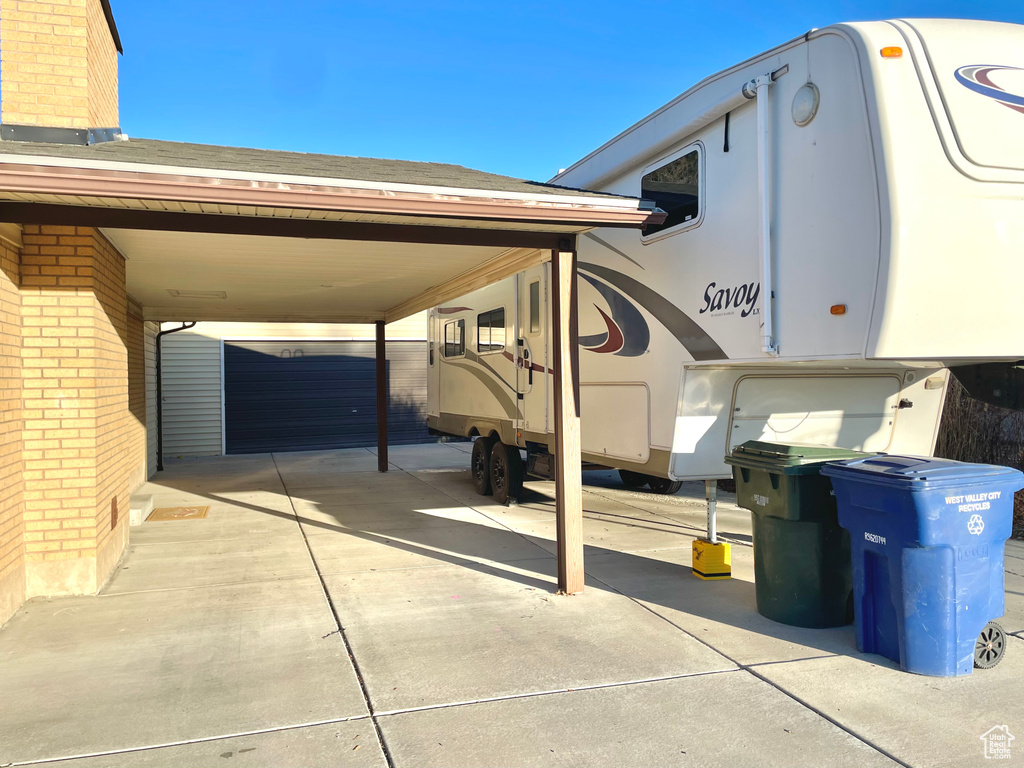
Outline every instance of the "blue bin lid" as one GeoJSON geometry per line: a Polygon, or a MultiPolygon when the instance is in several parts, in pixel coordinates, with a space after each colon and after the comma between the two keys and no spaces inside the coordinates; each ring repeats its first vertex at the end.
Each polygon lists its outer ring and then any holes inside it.
{"type": "Polygon", "coordinates": [[[897,455],[879,455],[831,463],[821,469],[822,474],[849,480],[919,489],[943,486],[985,484],[996,482],[1016,481],[1024,486],[1024,473],[1012,468],[1002,466],[970,463],[938,458],[897,455]]]}

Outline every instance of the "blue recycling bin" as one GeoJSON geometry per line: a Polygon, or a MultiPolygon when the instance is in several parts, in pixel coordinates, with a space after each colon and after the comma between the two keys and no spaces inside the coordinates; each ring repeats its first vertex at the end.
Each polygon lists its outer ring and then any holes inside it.
{"type": "Polygon", "coordinates": [[[883,655],[899,663],[904,670],[922,675],[953,676],[970,674],[974,665],[976,643],[986,624],[1004,614],[1004,543],[1011,536],[1014,493],[1024,487],[1024,474],[1014,469],[931,458],[885,455],[832,463],[822,468],[822,474],[830,477],[836,494],[839,524],[850,531],[858,650],[883,655]]]}

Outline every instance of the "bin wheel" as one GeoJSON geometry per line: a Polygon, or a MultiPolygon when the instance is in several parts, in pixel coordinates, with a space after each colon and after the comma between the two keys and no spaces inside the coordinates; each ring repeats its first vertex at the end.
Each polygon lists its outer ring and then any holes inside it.
{"type": "Polygon", "coordinates": [[[490,461],[494,441],[492,437],[480,436],[474,442],[471,457],[471,471],[473,486],[478,494],[486,496],[491,494],[490,461]]]}
{"type": "Polygon", "coordinates": [[[676,493],[682,488],[682,481],[673,481],[665,478],[655,477],[648,477],[648,484],[653,493],[665,495],[672,495],[676,493]]]}
{"type": "Polygon", "coordinates": [[[974,656],[974,667],[980,669],[990,669],[999,664],[1005,654],[1006,646],[1006,637],[1005,632],[999,624],[994,622],[989,622],[981,632],[976,642],[974,656]]]}
{"type": "Polygon", "coordinates": [[[619,468],[618,473],[625,487],[632,489],[637,489],[641,488],[647,484],[649,479],[647,475],[619,468]]]}
{"type": "Polygon", "coordinates": [[[506,504],[512,501],[517,501],[522,491],[523,479],[523,463],[518,447],[508,446],[501,442],[496,442],[492,448],[490,460],[490,481],[495,501],[501,504],[506,504]]]}

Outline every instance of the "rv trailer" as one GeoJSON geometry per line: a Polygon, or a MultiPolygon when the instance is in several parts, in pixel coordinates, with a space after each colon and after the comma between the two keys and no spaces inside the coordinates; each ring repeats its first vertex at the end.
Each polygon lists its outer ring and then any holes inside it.
{"type": "MultiPolygon", "coordinates": [[[[682,480],[730,477],[723,456],[750,438],[812,443],[869,451],[932,454],[951,367],[967,380],[992,366],[1014,372],[1024,353],[1019,293],[1024,273],[1024,26],[973,21],[913,20],[843,24],[816,30],[701,82],[553,178],[554,184],[653,199],[668,217],[642,232],[600,229],[582,234],[577,243],[582,449],[584,462],[619,469],[625,483],[673,493],[682,480]]],[[[429,314],[428,426],[437,433],[475,437],[473,473],[476,490],[506,499],[517,494],[524,471],[545,476],[553,448],[550,265],[543,264],[434,308],[429,314]]]]}

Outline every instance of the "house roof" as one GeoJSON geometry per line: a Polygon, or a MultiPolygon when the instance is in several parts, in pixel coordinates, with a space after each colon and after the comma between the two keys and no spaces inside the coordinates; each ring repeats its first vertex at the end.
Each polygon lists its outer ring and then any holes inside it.
{"type": "Polygon", "coordinates": [[[223,171],[250,174],[275,174],[284,176],[340,179],[389,184],[405,184],[523,194],[532,196],[547,194],[628,200],[623,196],[582,190],[499,175],[451,164],[318,154],[199,144],[134,138],[126,141],[111,141],[88,145],[79,145],[8,141],[0,142],[0,155],[13,155],[61,158],[72,160],[110,162],[206,171],[223,171]]]}

